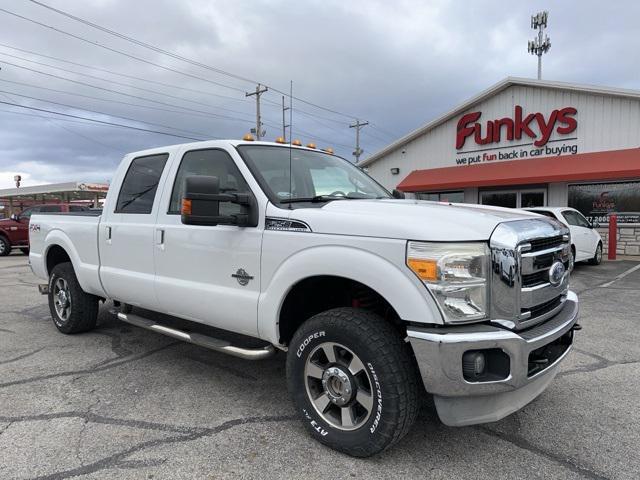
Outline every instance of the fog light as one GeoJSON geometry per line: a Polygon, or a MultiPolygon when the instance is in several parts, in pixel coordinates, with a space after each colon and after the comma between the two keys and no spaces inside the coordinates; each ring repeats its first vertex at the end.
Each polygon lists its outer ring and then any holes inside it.
{"type": "Polygon", "coordinates": [[[485,372],[486,361],[484,353],[475,351],[477,352],[466,352],[463,356],[462,361],[464,378],[468,380],[473,380],[477,379],[482,376],[485,372]]]}

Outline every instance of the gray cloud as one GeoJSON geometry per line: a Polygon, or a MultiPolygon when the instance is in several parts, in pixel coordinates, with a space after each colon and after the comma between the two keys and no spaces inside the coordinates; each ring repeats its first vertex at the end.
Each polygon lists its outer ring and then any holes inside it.
{"type": "MultiPolygon", "coordinates": [[[[536,75],[536,59],[526,54],[526,41],[535,34],[529,28],[529,14],[549,8],[552,49],[545,58],[543,76],[548,79],[640,89],[640,71],[636,66],[640,42],[635,24],[640,5],[632,0],[618,2],[572,1],[554,3],[498,1],[467,2],[451,1],[268,1],[194,0],[181,2],[149,0],[92,0],[79,3],[69,0],[45,0],[53,6],[96,23],[210,65],[286,90],[293,79],[295,96],[368,120],[379,128],[363,128],[363,148],[370,154],[400,135],[415,128],[504,77],[536,75]]],[[[0,7],[137,56],[233,87],[225,88],[147,65],[1,13],[0,43],[109,70],[204,92],[198,93],[141,82],[25,54],[0,46],[0,78],[103,99],[95,100],[0,81],[0,91],[0,100],[152,129],[162,128],[115,118],[122,116],[204,134],[211,137],[239,138],[253,126],[255,103],[242,93],[256,86],[174,60],[108,35],[27,2],[3,0],[0,7]],[[53,78],[4,64],[8,62],[137,96],[235,118],[231,119],[159,110],[168,107],[53,78]],[[157,91],[159,95],[94,79],[90,79],[2,55],[9,54],[157,91]],[[99,115],[19,97],[17,93],[102,112],[109,115],[99,115]],[[133,107],[131,103],[143,104],[153,108],[133,107]]],[[[13,174],[22,173],[28,183],[78,180],[107,181],[123,153],[187,140],[91,124],[0,104],[0,188],[12,185],[13,174]]],[[[351,158],[354,130],[348,128],[349,119],[296,102],[293,106],[322,117],[316,119],[297,112],[294,117],[294,136],[334,147],[345,157],[351,158]]],[[[280,94],[271,91],[264,95],[263,109],[268,139],[280,135],[280,94]]]]}

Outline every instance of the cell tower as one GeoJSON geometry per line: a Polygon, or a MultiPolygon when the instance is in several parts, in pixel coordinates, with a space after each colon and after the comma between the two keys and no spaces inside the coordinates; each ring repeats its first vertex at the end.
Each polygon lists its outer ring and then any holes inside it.
{"type": "Polygon", "coordinates": [[[538,31],[538,37],[528,42],[528,52],[538,57],[538,73],[537,78],[541,80],[542,64],[542,55],[550,50],[551,43],[549,37],[543,33],[547,26],[548,16],[548,11],[543,11],[531,16],[531,28],[538,31]]]}

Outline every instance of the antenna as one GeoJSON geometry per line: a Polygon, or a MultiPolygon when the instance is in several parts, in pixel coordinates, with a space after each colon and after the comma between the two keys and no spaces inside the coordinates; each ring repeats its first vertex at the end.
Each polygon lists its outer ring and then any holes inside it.
{"type": "MultiPolygon", "coordinates": [[[[293,94],[293,82],[291,79],[290,84],[289,101],[289,131],[290,135],[289,142],[289,178],[290,188],[289,187],[290,200],[292,197],[292,150],[293,128],[293,123],[292,118],[293,108],[292,104],[293,94]]],[[[292,209],[292,204],[293,203],[289,202],[289,209],[292,209]]]]}

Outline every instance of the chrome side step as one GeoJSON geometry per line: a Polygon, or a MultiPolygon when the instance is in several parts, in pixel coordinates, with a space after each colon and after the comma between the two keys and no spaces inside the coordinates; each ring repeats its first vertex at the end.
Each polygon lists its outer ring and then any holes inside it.
{"type": "Polygon", "coordinates": [[[150,319],[129,313],[127,314],[120,312],[117,315],[118,319],[138,327],[153,331],[159,333],[190,343],[222,353],[249,360],[260,360],[268,358],[275,354],[275,348],[271,345],[262,348],[252,349],[247,349],[234,346],[227,341],[204,335],[197,333],[191,333],[165,326],[157,323],[150,319]]]}

